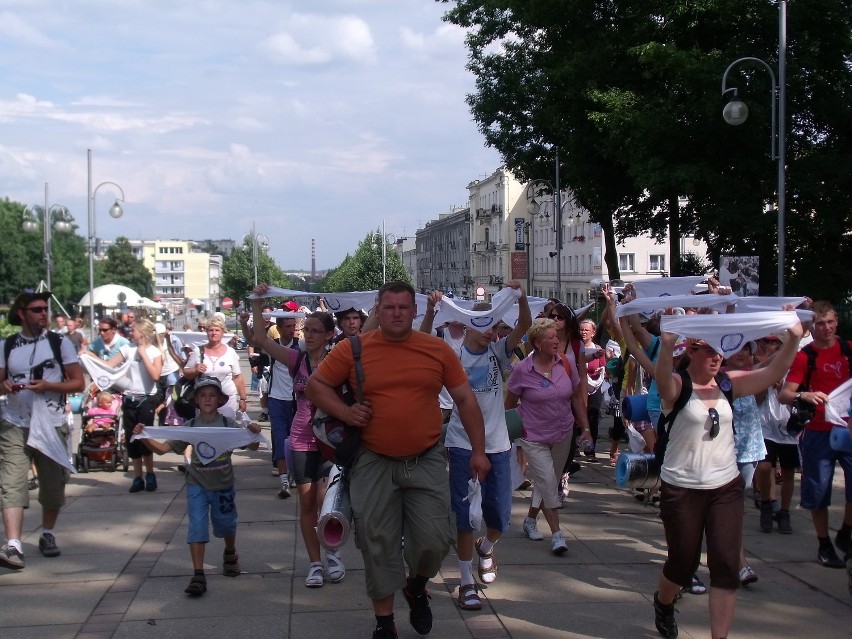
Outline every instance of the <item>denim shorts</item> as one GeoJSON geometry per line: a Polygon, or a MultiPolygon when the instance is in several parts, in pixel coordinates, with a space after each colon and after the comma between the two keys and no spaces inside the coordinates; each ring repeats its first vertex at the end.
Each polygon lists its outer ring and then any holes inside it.
{"type": "Polygon", "coordinates": [[[852,453],[833,450],[830,444],[830,431],[805,430],[800,441],[800,447],[802,466],[801,489],[801,508],[808,510],[827,508],[831,502],[832,484],[836,462],[840,463],[844,473],[845,483],[845,498],[847,502],[852,502],[852,453]]]}
{"type": "Polygon", "coordinates": [[[209,543],[208,513],[212,524],[214,537],[221,538],[235,535],[237,526],[237,510],[235,500],[235,490],[234,485],[222,490],[214,491],[206,490],[195,484],[186,484],[188,522],[187,543],[209,543]]]}
{"type": "MultiPolygon", "coordinates": [[[[483,521],[488,529],[504,532],[508,530],[510,521],[512,488],[510,463],[511,449],[504,452],[487,454],[492,468],[484,480],[480,481],[481,485],[483,521]]],[[[468,482],[471,478],[470,465],[471,451],[463,448],[447,447],[449,462],[449,474],[451,505],[456,518],[456,526],[459,531],[472,531],[469,521],[469,504],[466,500],[468,492],[468,482]]]]}

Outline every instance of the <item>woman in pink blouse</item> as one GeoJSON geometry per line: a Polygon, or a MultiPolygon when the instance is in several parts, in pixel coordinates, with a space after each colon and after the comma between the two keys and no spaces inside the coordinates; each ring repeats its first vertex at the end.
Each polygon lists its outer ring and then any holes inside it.
{"type": "Polygon", "coordinates": [[[522,437],[519,441],[527,457],[527,474],[543,496],[539,503],[533,503],[524,522],[524,531],[531,540],[541,540],[544,536],[538,531],[536,520],[540,507],[551,532],[551,551],[559,556],[568,550],[565,537],[560,529],[557,508],[559,504],[558,489],[563,467],[571,449],[575,413],[582,427],[581,442],[590,441],[589,429],[585,409],[585,399],[577,370],[560,351],[560,345],[555,322],[550,319],[540,318],[535,320],[527,333],[528,343],[533,349],[532,354],[515,366],[509,379],[505,409],[517,407],[523,422],[522,437]]]}

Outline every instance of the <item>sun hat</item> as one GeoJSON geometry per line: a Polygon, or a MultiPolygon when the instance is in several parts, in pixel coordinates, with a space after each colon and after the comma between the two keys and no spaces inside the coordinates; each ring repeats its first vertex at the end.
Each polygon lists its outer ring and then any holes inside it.
{"type": "Polygon", "coordinates": [[[197,378],[193,389],[193,400],[199,389],[206,387],[214,387],[219,393],[220,397],[219,406],[221,407],[228,403],[229,399],[229,396],[223,392],[220,381],[218,378],[211,376],[202,376],[197,378]]]}

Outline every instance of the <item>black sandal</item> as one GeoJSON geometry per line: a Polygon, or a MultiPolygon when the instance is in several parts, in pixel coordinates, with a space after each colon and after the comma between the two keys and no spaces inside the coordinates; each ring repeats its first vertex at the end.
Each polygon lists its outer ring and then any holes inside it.
{"type": "Polygon", "coordinates": [[[189,584],[185,589],[185,593],[193,597],[198,597],[203,595],[207,590],[206,575],[194,575],[191,579],[189,584]]]}
{"type": "Polygon", "coordinates": [[[240,575],[241,571],[239,563],[239,555],[236,551],[232,554],[225,551],[223,554],[223,575],[229,577],[236,577],[240,575]]]}

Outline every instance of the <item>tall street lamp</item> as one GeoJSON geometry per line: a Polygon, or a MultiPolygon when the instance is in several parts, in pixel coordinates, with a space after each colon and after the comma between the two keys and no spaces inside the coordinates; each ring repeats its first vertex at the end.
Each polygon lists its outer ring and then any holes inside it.
{"type": "Polygon", "coordinates": [[[109,209],[110,216],[116,219],[121,217],[124,212],[118,201],[125,202],[125,196],[122,188],[115,182],[103,182],[92,188],[92,151],[88,148],[87,153],[88,199],[88,231],[89,275],[89,311],[90,333],[92,342],[97,336],[97,325],[94,312],[94,256],[97,244],[95,218],[97,191],[103,186],[110,185],[116,188],[122,196],[116,199],[114,203],[109,209]]]}
{"type": "Polygon", "coordinates": [[[786,142],[785,138],[786,96],[786,0],[779,0],[779,34],[778,83],[772,68],[762,59],[751,57],[740,58],[731,63],[725,71],[722,80],[722,97],[730,96],[730,100],[723,109],[723,118],[727,123],[735,126],[743,124],[748,116],[748,108],[745,102],[741,101],[737,87],[727,88],[727,77],[732,68],[743,62],[751,62],[760,64],[768,71],[771,81],[770,105],[771,115],[770,159],[777,160],[777,200],[778,204],[777,223],[777,244],[778,256],[777,275],[778,279],[777,292],[778,296],[784,296],[785,233],[786,185],[786,142]]]}
{"type": "Polygon", "coordinates": [[[556,282],[557,290],[556,297],[562,300],[561,277],[561,253],[563,242],[562,220],[563,216],[563,205],[561,196],[558,151],[557,150],[555,162],[555,187],[547,180],[535,179],[527,186],[527,209],[531,216],[539,215],[540,222],[547,222],[549,215],[546,211],[542,212],[542,203],[535,198],[541,198],[543,193],[548,191],[553,194],[554,216],[554,225],[556,249],[555,256],[557,260],[557,278],[556,282]]]}
{"type": "MultiPolygon", "coordinates": [[[[385,226],[386,220],[382,219],[382,230],[381,234],[382,240],[381,252],[382,266],[382,284],[386,283],[387,259],[387,248],[388,244],[396,244],[396,236],[391,233],[385,233],[385,226]]],[[[371,240],[371,246],[374,250],[378,248],[374,240],[371,240]]]]}
{"type": "Polygon", "coordinates": [[[251,233],[252,251],[252,258],[254,282],[255,288],[258,284],[258,268],[259,258],[258,247],[265,253],[267,253],[269,249],[269,238],[264,234],[257,234],[254,221],[253,221],[251,233]]]}
{"type": "MultiPolygon", "coordinates": [[[[43,235],[43,257],[46,267],[46,278],[45,283],[48,291],[52,291],[52,229],[64,233],[69,233],[72,229],[73,218],[67,208],[59,204],[49,205],[49,187],[45,182],[44,195],[44,203],[43,207],[36,205],[27,206],[23,212],[23,222],[22,227],[25,232],[38,232],[40,219],[43,235]]],[[[47,299],[48,313],[51,314],[51,300],[47,299]]]]}

